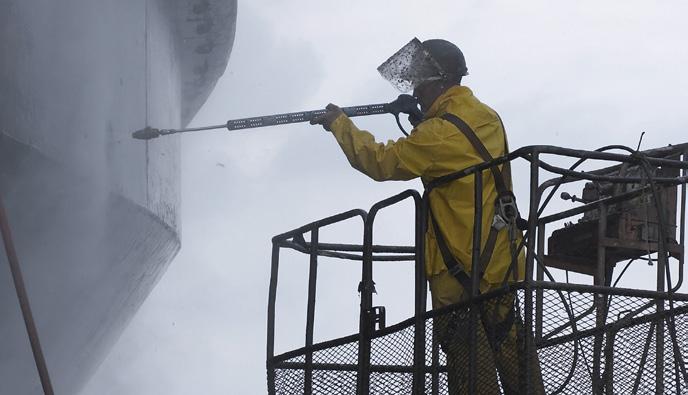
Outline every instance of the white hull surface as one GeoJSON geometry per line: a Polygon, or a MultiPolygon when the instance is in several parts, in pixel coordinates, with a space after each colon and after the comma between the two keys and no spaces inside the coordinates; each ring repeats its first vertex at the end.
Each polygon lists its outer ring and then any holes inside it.
{"type": "MultiPolygon", "coordinates": [[[[236,0],[0,0],[0,194],[5,202],[28,292],[56,394],[76,394],[98,365],[179,250],[180,164],[180,141],[176,135],[147,142],[131,139],[132,131],[146,127],[184,127],[206,99],[226,65],[233,42],[236,16],[236,0]]],[[[0,394],[38,394],[42,393],[5,255],[0,246],[0,394]]]]}

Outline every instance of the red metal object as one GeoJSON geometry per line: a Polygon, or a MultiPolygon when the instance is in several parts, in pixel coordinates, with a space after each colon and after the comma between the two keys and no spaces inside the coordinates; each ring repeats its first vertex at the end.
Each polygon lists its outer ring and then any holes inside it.
{"type": "Polygon", "coordinates": [[[43,389],[44,395],[53,395],[54,393],[50,379],[46,363],[41,346],[39,336],[31,310],[28,296],[23,279],[17,255],[12,238],[8,219],[1,198],[0,199],[0,228],[9,265],[26,328],[29,338],[34,358],[38,371],[43,389]]]}

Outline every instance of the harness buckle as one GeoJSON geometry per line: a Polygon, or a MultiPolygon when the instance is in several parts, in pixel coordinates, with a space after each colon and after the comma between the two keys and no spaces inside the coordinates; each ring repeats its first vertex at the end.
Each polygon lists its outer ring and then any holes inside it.
{"type": "Polygon", "coordinates": [[[501,219],[508,224],[514,223],[518,218],[519,214],[514,195],[511,193],[506,193],[498,197],[496,204],[496,210],[501,219]]]}
{"type": "Polygon", "coordinates": [[[491,225],[495,230],[500,231],[506,227],[508,226],[508,224],[500,214],[495,214],[491,225]]]}

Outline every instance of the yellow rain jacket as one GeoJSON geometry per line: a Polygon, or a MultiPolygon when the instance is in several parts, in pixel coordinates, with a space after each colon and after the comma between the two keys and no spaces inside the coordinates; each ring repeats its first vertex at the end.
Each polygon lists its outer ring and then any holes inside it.
{"type": "MultiPolygon", "coordinates": [[[[476,98],[467,86],[454,86],[437,98],[426,114],[424,120],[411,131],[409,137],[391,141],[386,144],[378,143],[369,132],[358,129],[347,116],[341,115],[329,126],[352,166],[377,181],[392,180],[407,180],[420,177],[424,184],[438,177],[452,173],[484,161],[463,134],[451,123],[440,118],[444,113],[451,113],[462,119],[471,127],[493,157],[497,158],[505,154],[505,133],[496,112],[476,98]]],[[[434,189],[430,195],[430,204],[440,229],[451,252],[464,265],[464,269],[470,274],[474,210],[474,177],[470,175],[434,189]]],[[[507,228],[499,231],[493,254],[481,282],[481,289],[484,291],[503,281],[509,266],[511,250],[507,228]]],[[[497,193],[492,173],[488,170],[483,173],[483,195],[482,252],[486,243],[494,215],[497,193]]],[[[433,227],[428,225],[425,254],[427,278],[447,270],[435,238],[433,227]]],[[[522,253],[519,259],[518,275],[522,278],[524,258],[522,253]]],[[[507,183],[512,178],[503,170],[507,183]]]]}

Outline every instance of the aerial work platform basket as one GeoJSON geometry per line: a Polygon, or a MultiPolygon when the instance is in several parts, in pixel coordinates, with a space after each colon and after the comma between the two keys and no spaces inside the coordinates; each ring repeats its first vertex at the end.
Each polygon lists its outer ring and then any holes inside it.
{"type": "MultiPolygon", "coordinates": [[[[320,220],[274,237],[268,311],[267,360],[268,393],[275,394],[447,394],[458,391],[472,394],[496,386],[494,393],[538,394],[578,394],[688,394],[688,295],[679,292],[683,283],[688,144],[640,152],[615,145],[591,152],[548,146],[527,146],[494,161],[473,166],[437,180],[436,185],[463,177],[475,177],[475,201],[482,201],[482,179],[490,176],[489,167],[524,158],[531,168],[528,207],[521,200],[521,213],[527,213],[528,225],[518,249],[526,254],[525,280],[484,294],[474,293],[462,303],[431,311],[426,308],[427,289],[424,266],[424,234],[426,229],[427,198],[410,189],[373,205],[369,211],[353,210],[320,220]],[[360,313],[357,333],[323,342],[314,343],[315,302],[319,256],[360,262],[360,313]],[[287,248],[304,254],[309,268],[304,347],[275,355],[276,307],[280,252],[287,248]],[[373,305],[374,285],[373,264],[382,261],[409,261],[415,265],[413,316],[401,322],[386,327],[384,307],[373,305]],[[413,245],[374,245],[373,227],[378,212],[405,200],[413,200],[415,228],[413,245]],[[364,222],[361,244],[336,244],[319,241],[321,230],[356,217],[364,222]],[[496,305],[513,306],[515,337],[509,346],[495,340],[500,335],[486,324],[485,314],[496,305]],[[561,197],[581,204],[571,209],[545,214],[546,208],[561,185],[586,182],[581,199],[566,193],[561,197]],[[617,287],[627,270],[643,264],[652,266],[653,276],[644,290],[617,287]],[[585,172],[576,169],[585,161],[611,161],[612,166],[585,172]],[[453,343],[448,343],[433,326],[442,323],[453,329],[453,343]],[[563,168],[550,164],[549,158],[578,160],[570,168],[563,168]],[[572,271],[577,279],[591,279],[585,285],[568,280],[572,271]],[[558,227],[546,242],[548,225],[558,227]],[[476,334],[478,326],[485,328],[483,338],[476,334]],[[456,349],[447,356],[444,351],[455,345],[456,349]]],[[[474,226],[472,240],[475,251],[480,251],[481,227],[474,226]]],[[[475,205],[475,219],[482,218],[482,205],[475,205]]],[[[477,275],[472,275],[473,284],[478,284],[477,275]]],[[[477,269],[477,257],[470,264],[477,269]]]]}

